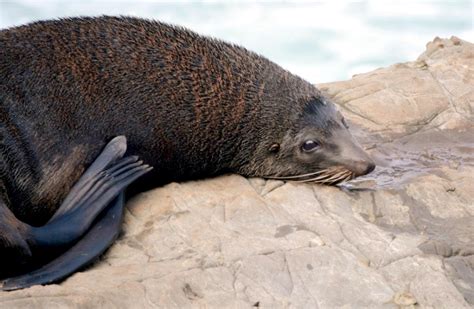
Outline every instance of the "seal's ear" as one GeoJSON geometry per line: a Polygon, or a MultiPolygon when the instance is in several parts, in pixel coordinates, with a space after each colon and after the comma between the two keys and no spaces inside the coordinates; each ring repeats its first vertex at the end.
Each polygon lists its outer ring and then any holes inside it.
{"type": "Polygon", "coordinates": [[[270,150],[268,151],[272,153],[276,153],[278,152],[280,148],[280,144],[276,143],[275,143],[271,145],[268,150],[270,150]]]}

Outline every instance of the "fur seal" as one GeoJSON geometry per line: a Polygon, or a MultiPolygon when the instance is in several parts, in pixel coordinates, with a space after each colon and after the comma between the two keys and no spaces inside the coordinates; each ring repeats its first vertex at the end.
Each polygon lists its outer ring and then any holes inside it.
{"type": "Polygon", "coordinates": [[[0,250],[2,257],[0,269],[4,276],[21,275],[4,280],[2,290],[10,290],[61,280],[102,253],[113,241],[119,230],[123,205],[123,191],[131,182],[135,191],[169,182],[206,177],[230,172],[248,176],[332,184],[368,173],[374,169],[374,163],[353,138],[342,116],[331,102],[314,86],[263,57],[244,48],[200,35],[180,27],[137,18],[103,16],[95,18],[72,18],[37,22],[0,31],[0,250]],[[138,158],[154,167],[153,171],[138,158]]]}

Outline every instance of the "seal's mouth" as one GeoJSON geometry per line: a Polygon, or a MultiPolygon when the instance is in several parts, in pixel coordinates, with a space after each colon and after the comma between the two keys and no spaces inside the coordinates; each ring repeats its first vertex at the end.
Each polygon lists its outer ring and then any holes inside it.
{"type": "Polygon", "coordinates": [[[264,178],[269,179],[277,180],[292,181],[302,183],[315,183],[329,185],[335,185],[339,183],[353,179],[356,176],[355,173],[342,166],[336,166],[309,173],[297,175],[283,176],[264,176],[264,178]]]}

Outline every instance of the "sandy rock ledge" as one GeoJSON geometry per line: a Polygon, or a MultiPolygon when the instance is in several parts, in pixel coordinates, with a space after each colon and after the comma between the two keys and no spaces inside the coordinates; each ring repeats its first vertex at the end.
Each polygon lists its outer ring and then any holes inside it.
{"type": "Polygon", "coordinates": [[[351,80],[319,85],[321,89],[337,102],[359,138],[378,163],[377,170],[365,179],[341,188],[248,179],[235,175],[229,175],[203,181],[175,183],[141,194],[128,203],[123,236],[97,264],[59,284],[0,294],[0,308],[70,308],[219,307],[280,307],[303,308],[364,307],[397,308],[402,307],[473,308],[474,301],[474,45],[454,37],[450,39],[436,38],[416,61],[399,64],[354,76],[351,80]]]}

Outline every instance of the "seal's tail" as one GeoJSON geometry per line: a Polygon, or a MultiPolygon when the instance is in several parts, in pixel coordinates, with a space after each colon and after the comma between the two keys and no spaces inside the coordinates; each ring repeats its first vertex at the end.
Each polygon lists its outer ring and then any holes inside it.
{"type": "Polygon", "coordinates": [[[126,149],[126,141],[124,137],[117,137],[111,141],[72,189],[56,213],[44,227],[29,227],[28,234],[28,241],[33,253],[32,259],[36,259],[35,254],[47,254],[61,248],[73,245],[69,250],[51,262],[32,272],[4,280],[1,290],[14,290],[28,287],[33,285],[54,283],[63,279],[100,256],[118,236],[122,220],[124,203],[124,189],[135,180],[151,170],[150,166],[144,164],[135,157],[122,158],[126,149]]]}

